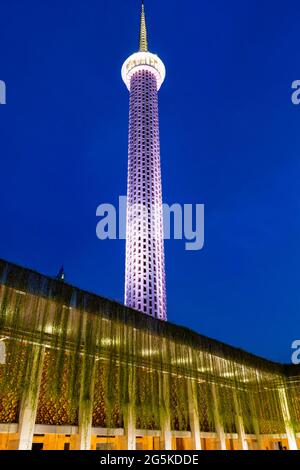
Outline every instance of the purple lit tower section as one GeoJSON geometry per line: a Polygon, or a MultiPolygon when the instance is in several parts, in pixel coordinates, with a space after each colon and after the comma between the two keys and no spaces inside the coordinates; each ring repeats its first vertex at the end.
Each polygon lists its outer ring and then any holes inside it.
{"type": "Polygon", "coordinates": [[[126,255],[125,292],[125,304],[144,313],[161,320],[167,320],[163,228],[161,175],[158,109],[158,92],[165,78],[165,69],[164,65],[157,55],[152,54],[148,50],[144,5],[142,5],[139,52],[132,54],[124,63],[122,69],[122,77],[130,93],[128,168],[126,255]]]}

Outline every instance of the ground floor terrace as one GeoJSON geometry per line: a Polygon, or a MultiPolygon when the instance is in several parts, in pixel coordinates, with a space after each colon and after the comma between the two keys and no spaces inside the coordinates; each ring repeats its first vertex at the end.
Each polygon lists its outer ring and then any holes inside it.
{"type": "MultiPolygon", "coordinates": [[[[135,430],[134,437],[126,435],[125,429],[111,429],[91,428],[90,450],[124,450],[129,448],[139,450],[226,450],[230,451],[237,450],[290,450],[289,440],[286,434],[270,435],[261,435],[259,439],[254,435],[245,435],[243,447],[241,445],[241,438],[237,433],[220,436],[216,433],[200,433],[198,438],[188,431],[171,431],[170,436],[166,438],[161,431],[151,431],[135,430]]],[[[36,425],[32,437],[25,447],[34,450],[81,450],[80,439],[77,427],[36,425]]],[[[17,424],[0,425],[0,450],[18,450],[20,446],[20,437],[17,424]]],[[[300,434],[296,434],[296,443],[300,449],[300,434]]]]}

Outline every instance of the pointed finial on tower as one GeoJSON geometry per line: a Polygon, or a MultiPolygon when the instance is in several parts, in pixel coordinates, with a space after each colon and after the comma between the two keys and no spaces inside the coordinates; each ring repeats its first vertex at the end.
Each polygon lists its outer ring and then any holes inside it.
{"type": "Polygon", "coordinates": [[[64,281],[65,279],[65,273],[64,268],[62,265],[57,276],[56,275],[56,279],[61,280],[59,281],[64,281]]]}
{"type": "Polygon", "coordinates": [[[147,32],[146,25],[145,13],[144,4],[144,0],[142,0],[141,20],[140,25],[140,40],[139,51],[142,52],[148,52],[147,32]]]}

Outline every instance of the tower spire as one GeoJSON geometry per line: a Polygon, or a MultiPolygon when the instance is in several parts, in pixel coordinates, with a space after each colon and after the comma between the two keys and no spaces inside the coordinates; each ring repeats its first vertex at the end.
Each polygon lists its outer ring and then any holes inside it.
{"type": "Polygon", "coordinates": [[[142,0],[141,18],[140,25],[140,38],[139,51],[142,52],[148,52],[147,30],[146,27],[145,11],[144,4],[144,0],[142,0]]]}

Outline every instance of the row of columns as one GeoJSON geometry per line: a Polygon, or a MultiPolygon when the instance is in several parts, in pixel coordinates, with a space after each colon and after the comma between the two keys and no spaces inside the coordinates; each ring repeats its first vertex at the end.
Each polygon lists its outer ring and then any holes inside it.
{"type": "MultiPolygon", "coordinates": [[[[26,386],[21,401],[18,430],[19,438],[18,450],[30,450],[32,445],[43,367],[45,347],[34,346],[32,352],[32,359],[28,365],[26,386]]],[[[192,441],[192,449],[201,451],[201,435],[199,413],[196,395],[196,382],[189,379],[188,384],[189,416],[192,441]]],[[[91,446],[92,424],[92,399],[89,404],[79,408],[79,436],[78,449],[83,450],[89,450],[91,446]]],[[[130,450],[136,450],[136,417],[133,397],[129,396],[129,401],[124,418],[124,432],[125,436],[124,448],[130,450]]],[[[226,450],[226,440],[224,428],[220,412],[220,399],[217,385],[212,384],[212,396],[214,403],[214,421],[220,450],[226,450]]],[[[285,388],[279,388],[279,394],[288,442],[290,450],[297,450],[297,440],[291,425],[291,418],[285,388]]],[[[248,450],[244,424],[241,409],[235,389],[232,394],[236,418],[236,426],[240,450],[248,450]]],[[[161,417],[161,448],[172,451],[172,442],[171,421],[169,413],[163,413],[161,417]]],[[[168,379],[167,374],[163,374],[162,389],[164,399],[168,404],[168,379]]],[[[90,395],[93,396],[94,385],[95,363],[90,380],[90,395]]],[[[259,448],[261,448],[258,422],[253,421],[259,448]]],[[[135,380],[132,376],[128,380],[135,380]]],[[[80,393],[83,394],[83,388],[80,393]]]]}

